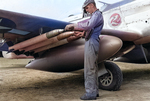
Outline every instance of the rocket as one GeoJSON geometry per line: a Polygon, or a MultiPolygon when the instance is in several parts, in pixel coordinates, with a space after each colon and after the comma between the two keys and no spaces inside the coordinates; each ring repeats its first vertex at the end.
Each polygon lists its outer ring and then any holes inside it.
{"type": "Polygon", "coordinates": [[[45,41],[45,40],[60,34],[61,33],[65,31],[62,29],[57,29],[52,31],[51,31],[44,34],[38,36],[30,39],[22,42],[14,45],[14,46],[9,47],[9,50],[15,50],[13,51],[17,50],[27,47],[40,42],[45,41]]]}
{"type": "Polygon", "coordinates": [[[11,50],[15,52],[17,51],[21,53],[22,50],[22,53],[25,53],[33,51],[31,52],[33,53],[37,53],[48,49],[62,45],[78,39],[80,38],[73,36],[75,32],[73,31],[67,31],[66,33],[64,29],[57,29],[52,31],[51,31],[38,36],[25,41],[14,45],[14,46],[9,47],[9,50],[11,50]]]}

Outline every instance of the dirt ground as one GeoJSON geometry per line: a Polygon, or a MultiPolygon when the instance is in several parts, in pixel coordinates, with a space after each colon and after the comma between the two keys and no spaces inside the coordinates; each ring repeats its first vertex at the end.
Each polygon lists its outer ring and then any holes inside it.
{"type": "MultiPolygon", "coordinates": [[[[69,73],[55,73],[32,70],[24,68],[25,64],[30,60],[11,60],[0,58],[0,101],[80,101],[79,97],[84,93],[83,70],[78,71],[69,73]]],[[[150,64],[133,64],[121,63],[117,63],[120,67],[123,72],[123,74],[124,78],[123,83],[119,91],[109,91],[99,90],[100,97],[96,100],[99,101],[150,101],[150,64]]]]}

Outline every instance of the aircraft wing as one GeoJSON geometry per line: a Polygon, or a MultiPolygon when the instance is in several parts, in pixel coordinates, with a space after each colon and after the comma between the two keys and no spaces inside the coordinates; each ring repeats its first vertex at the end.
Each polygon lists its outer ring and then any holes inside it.
{"type": "Polygon", "coordinates": [[[21,35],[27,35],[26,38],[30,38],[51,30],[60,28],[64,28],[66,24],[69,24],[66,22],[64,22],[50,19],[46,18],[45,18],[34,16],[18,13],[8,11],[0,10],[0,12],[1,16],[0,14],[1,21],[0,19],[1,23],[1,27],[7,27],[11,29],[13,29],[8,32],[21,35]],[[43,29],[42,33],[39,32],[39,31],[42,27],[43,28],[42,31],[43,29]]]}
{"type": "MultiPolygon", "coordinates": [[[[24,14],[13,12],[2,10],[0,10],[0,37],[2,38],[1,41],[2,41],[1,44],[0,51],[8,51],[8,47],[13,46],[15,44],[26,41],[26,40],[31,39],[38,36],[42,35],[43,33],[51,31],[55,29],[64,29],[64,27],[68,24],[70,23],[66,22],[51,19],[39,17],[30,15],[24,14]],[[4,40],[5,38],[5,44],[4,42],[3,38],[4,40]]],[[[18,50],[14,51],[19,55],[22,53],[17,53],[18,50]]],[[[31,42],[32,44],[32,41],[31,42]]]]}

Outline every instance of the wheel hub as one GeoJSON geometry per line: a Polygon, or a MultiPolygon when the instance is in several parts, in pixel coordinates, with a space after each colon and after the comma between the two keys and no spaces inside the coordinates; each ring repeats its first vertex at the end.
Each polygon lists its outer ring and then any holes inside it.
{"type": "Polygon", "coordinates": [[[101,84],[104,86],[109,86],[111,84],[113,80],[113,76],[111,72],[107,69],[108,73],[101,76],[99,80],[100,80],[101,84]]]}

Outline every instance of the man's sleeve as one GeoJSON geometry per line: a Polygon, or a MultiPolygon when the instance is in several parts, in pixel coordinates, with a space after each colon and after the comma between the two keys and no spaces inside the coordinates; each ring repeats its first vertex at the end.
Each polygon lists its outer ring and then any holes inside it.
{"type": "Polygon", "coordinates": [[[93,16],[89,19],[79,22],[78,21],[78,25],[77,23],[79,29],[82,29],[86,31],[93,28],[98,24],[100,20],[99,20],[101,16],[102,15],[100,15],[96,13],[97,14],[91,15],[93,16]]]}

